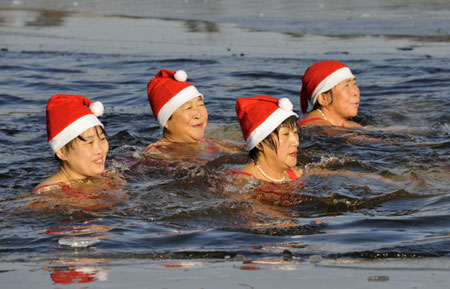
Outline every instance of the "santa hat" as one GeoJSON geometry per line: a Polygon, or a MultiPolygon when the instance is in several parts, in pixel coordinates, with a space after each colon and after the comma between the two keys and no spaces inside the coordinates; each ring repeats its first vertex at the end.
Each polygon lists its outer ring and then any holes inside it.
{"type": "Polygon", "coordinates": [[[331,89],[343,80],[350,78],[354,78],[354,76],[348,67],[344,64],[340,62],[332,60],[327,60],[316,63],[308,68],[305,72],[302,79],[302,86],[300,99],[301,103],[302,112],[305,113],[308,107],[308,101],[313,107],[317,99],[317,96],[331,89]]]}
{"type": "Polygon", "coordinates": [[[147,89],[148,99],[155,119],[159,122],[161,129],[162,129],[172,114],[182,105],[188,101],[196,97],[201,96],[203,100],[203,95],[191,84],[187,82],[187,75],[185,71],[179,70],[176,72],[164,69],[158,72],[154,78],[152,78],[148,84],[147,89]]]}
{"type": "Polygon", "coordinates": [[[286,119],[291,116],[299,116],[293,112],[293,106],[290,100],[287,98],[278,99],[270,96],[256,96],[254,97],[243,97],[237,98],[236,107],[236,111],[244,138],[247,143],[248,150],[251,150],[269,135],[286,119]]]}
{"type": "Polygon", "coordinates": [[[57,94],[50,98],[47,103],[46,115],[47,123],[47,130],[48,142],[54,154],[61,148],[89,128],[99,125],[103,127],[103,124],[96,118],[104,113],[104,108],[102,102],[93,102],[85,97],[74,95],[57,94]]]}

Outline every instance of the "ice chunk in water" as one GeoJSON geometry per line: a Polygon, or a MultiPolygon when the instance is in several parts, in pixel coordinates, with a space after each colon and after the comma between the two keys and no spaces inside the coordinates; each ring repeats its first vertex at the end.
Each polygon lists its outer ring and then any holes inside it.
{"type": "Polygon", "coordinates": [[[68,246],[76,248],[82,248],[90,246],[99,242],[101,241],[97,238],[87,237],[89,238],[76,238],[67,237],[59,239],[58,243],[61,245],[68,246]]]}

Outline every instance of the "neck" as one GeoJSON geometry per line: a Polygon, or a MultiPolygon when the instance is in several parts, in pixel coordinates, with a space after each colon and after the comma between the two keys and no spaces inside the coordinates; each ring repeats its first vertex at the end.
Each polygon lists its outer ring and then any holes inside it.
{"type": "Polygon", "coordinates": [[[324,119],[325,120],[331,123],[332,125],[337,126],[343,126],[346,120],[346,118],[344,118],[341,116],[335,113],[331,110],[326,107],[322,107],[319,109],[316,110],[321,114],[324,119]]]}
{"type": "Polygon", "coordinates": [[[74,179],[78,179],[77,177],[73,176],[72,175],[69,171],[65,166],[61,166],[60,169],[57,174],[58,176],[59,181],[64,182],[66,182],[74,179]]]}
{"type": "Polygon", "coordinates": [[[268,180],[274,182],[283,182],[285,179],[285,169],[278,166],[274,164],[271,164],[264,159],[265,158],[260,158],[255,164],[255,166],[258,172],[262,179],[268,180]]]}
{"type": "Polygon", "coordinates": [[[161,141],[163,142],[170,143],[198,143],[199,140],[193,140],[195,139],[189,140],[185,140],[171,136],[170,134],[166,134],[162,137],[161,141]]]}
{"type": "Polygon", "coordinates": [[[83,179],[87,177],[86,176],[80,175],[76,173],[75,173],[64,165],[61,165],[59,170],[57,174],[58,174],[58,178],[61,182],[65,182],[79,179],[83,179]]]}

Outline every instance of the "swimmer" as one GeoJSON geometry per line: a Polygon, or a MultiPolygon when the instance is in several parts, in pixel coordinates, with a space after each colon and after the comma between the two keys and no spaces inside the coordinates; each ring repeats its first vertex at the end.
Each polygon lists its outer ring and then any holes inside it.
{"type": "Polygon", "coordinates": [[[290,100],[286,98],[279,99],[269,96],[237,97],[236,110],[242,132],[249,151],[249,161],[242,169],[230,171],[226,176],[230,178],[226,184],[232,184],[231,189],[236,188],[240,197],[253,202],[245,214],[250,222],[243,226],[259,232],[271,227],[278,228],[294,228],[302,225],[291,219],[283,207],[289,207],[301,204],[308,200],[300,194],[294,192],[305,185],[302,181],[303,169],[296,166],[299,141],[297,125],[298,116],[293,110],[293,106],[290,100]]]}
{"type": "Polygon", "coordinates": [[[297,125],[298,115],[292,111],[293,106],[289,99],[285,98],[279,100],[273,97],[267,96],[257,96],[253,97],[242,97],[237,99],[236,106],[236,110],[242,132],[248,148],[250,161],[241,171],[234,171],[229,174],[237,174],[248,178],[252,178],[274,183],[280,183],[298,180],[303,173],[302,169],[296,167],[297,161],[297,153],[299,142],[299,137],[297,131],[297,125]]]}
{"type": "MultiPolygon", "coordinates": [[[[114,176],[105,172],[105,161],[109,147],[103,125],[97,117],[103,114],[104,108],[102,102],[93,102],[85,97],[73,95],[58,94],[48,99],[46,113],[48,142],[54,156],[59,163],[59,170],[53,175],[46,179],[33,189],[33,193],[41,195],[47,195],[53,199],[38,200],[29,207],[39,208],[58,199],[58,202],[75,202],[72,204],[90,208],[95,195],[98,197],[100,186],[107,184],[109,189],[113,183],[114,176]],[[74,187],[80,187],[79,191],[74,187]]],[[[108,196],[106,201],[110,202],[114,197],[108,196]]]]}
{"type": "Polygon", "coordinates": [[[348,119],[357,116],[360,100],[360,92],[354,76],[348,67],[342,63],[332,60],[326,60],[314,64],[307,69],[304,74],[302,80],[302,86],[300,98],[302,112],[306,113],[308,109],[308,103],[312,109],[306,116],[305,119],[299,122],[300,126],[310,126],[314,125],[329,126],[336,126],[350,128],[362,127],[363,126],[348,119]]]}
{"type": "Polygon", "coordinates": [[[208,113],[204,101],[204,96],[198,91],[196,87],[186,81],[187,77],[186,71],[180,70],[176,72],[164,69],[157,73],[157,75],[149,81],[147,90],[148,98],[154,117],[158,122],[163,134],[162,138],[144,149],[144,154],[153,158],[171,160],[184,160],[188,164],[191,160],[204,161],[209,160],[221,153],[235,153],[243,150],[241,147],[233,143],[211,138],[205,138],[205,131],[208,119],[208,113]]]}

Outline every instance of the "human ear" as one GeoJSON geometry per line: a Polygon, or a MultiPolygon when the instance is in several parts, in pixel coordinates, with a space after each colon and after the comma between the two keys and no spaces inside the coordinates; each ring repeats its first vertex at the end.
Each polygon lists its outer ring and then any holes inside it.
{"type": "Polygon", "coordinates": [[[317,96],[317,99],[318,103],[322,106],[328,106],[326,105],[330,104],[329,96],[329,92],[325,92],[320,94],[317,96]]]}
{"type": "Polygon", "coordinates": [[[64,148],[62,148],[56,152],[56,155],[60,160],[65,161],[67,160],[67,158],[64,148]]]}
{"type": "Polygon", "coordinates": [[[166,130],[169,130],[170,128],[170,124],[171,118],[169,118],[169,121],[168,119],[164,125],[164,129],[166,130]]]}

